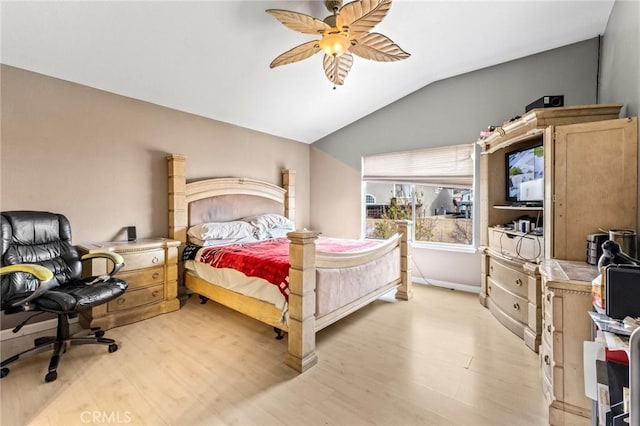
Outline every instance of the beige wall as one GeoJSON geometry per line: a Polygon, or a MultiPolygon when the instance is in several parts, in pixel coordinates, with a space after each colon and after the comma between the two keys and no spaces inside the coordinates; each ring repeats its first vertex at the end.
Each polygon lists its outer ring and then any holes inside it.
{"type": "Polygon", "coordinates": [[[139,237],[167,236],[167,187],[165,155],[170,152],[187,155],[187,179],[227,176],[244,176],[281,184],[280,169],[289,168],[297,170],[296,209],[297,227],[309,227],[309,145],[162,107],[3,65],[1,71],[2,106],[0,207],[3,211],[21,209],[47,210],[65,214],[71,220],[74,242],[100,241],[126,238],[122,227],[135,224],[139,237]]]}
{"type": "Polygon", "coordinates": [[[354,169],[322,151],[311,147],[310,168],[313,172],[313,179],[311,183],[311,190],[314,195],[313,205],[317,207],[311,211],[311,229],[321,232],[326,236],[344,238],[361,238],[361,216],[352,212],[359,212],[363,208],[360,202],[361,184],[361,175],[359,170],[354,169]]]}

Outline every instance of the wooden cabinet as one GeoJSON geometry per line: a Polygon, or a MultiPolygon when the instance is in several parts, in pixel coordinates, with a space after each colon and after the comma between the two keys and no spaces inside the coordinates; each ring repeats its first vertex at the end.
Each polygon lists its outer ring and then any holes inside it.
{"type": "Polygon", "coordinates": [[[480,300],[505,326],[524,339],[527,346],[536,351],[541,341],[542,309],[540,305],[541,288],[537,265],[544,259],[553,258],[586,262],[587,236],[603,229],[637,229],[637,149],[637,118],[617,119],[621,105],[610,105],[590,105],[532,110],[518,119],[506,124],[478,142],[482,149],[480,161],[480,237],[483,254],[480,300]],[[509,152],[542,145],[544,161],[544,198],[542,206],[517,206],[507,202],[507,178],[506,157],[509,152]],[[521,217],[535,224],[538,233],[523,233],[516,229],[510,231],[505,227],[521,217]],[[520,290],[509,283],[518,277],[524,283],[520,290]],[[496,267],[504,267],[508,273],[495,272],[496,267]],[[522,307],[526,299],[527,309],[522,307]],[[494,264],[494,272],[489,271],[494,264]]]}
{"type": "Polygon", "coordinates": [[[597,268],[584,262],[545,260],[540,267],[543,284],[543,336],[539,354],[542,368],[542,386],[545,397],[549,405],[549,424],[554,425],[589,425],[591,416],[591,400],[585,396],[583,373],[583,342],[591,340],[591,321],[588,313],[591,308],[591,281],[597,274],[597,268]]]}
{"type": "Polygon", "coordinates": [[[546,252],[550,258],[586,261],[586,235],[598,232],[602,229],[637,229],[638,161],[637,117],[546,128],[546,140],[553,141],[549,148],[550,155],[545,157],[545,169],[549,171],[548,189],[545,193],[545,218],[549,218],[545,224],[546,252]]]}
{"type": "MultiPolygon", "coordinates": [[[[134,322],[179,309],[179,301],[177,297],[177,260],[179,241],[160,238],[158,239],[143,239],[133,242],[112,242],[83,244],[78,246],[80,254],[103,251],[113,251],[124,257],[125,265],[115,276],[127,282],[129,287],[124,294],[108,303],[83,312],[80,319],[83,327],[99,327],[106,329],[134,322]]],[[[100,275],[108,272],[112,266],[109,261],[102,258],[90,260],[90,264],[84,267],[86,275],[100,275]]]]}

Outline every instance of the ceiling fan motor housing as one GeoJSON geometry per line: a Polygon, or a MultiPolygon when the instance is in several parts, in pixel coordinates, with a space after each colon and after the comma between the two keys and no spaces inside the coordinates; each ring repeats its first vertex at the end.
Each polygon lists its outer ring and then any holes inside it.
{"type": "Polygon", "coordinates": [[[325,5],[327,9],[331,12],[337,11],[342,5],[342,0],[325,0],[325,5]]]}

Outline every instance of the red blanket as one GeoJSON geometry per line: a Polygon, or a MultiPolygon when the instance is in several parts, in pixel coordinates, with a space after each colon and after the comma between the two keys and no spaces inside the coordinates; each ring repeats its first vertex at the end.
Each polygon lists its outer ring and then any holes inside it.
{"type": "MultiPolygon", "coordinates": [[[[218,268],[232,268],[248,276],[259,277],[278,287],[287,301],[289,293],[288,284],[289,260],[289,240],[285,238],[278,238],[252,243],[238,244],[226,246],[206,248],[200,251],[199,261],[218,268]]],[[[337,253],[358,250],[376,245],[377,241],[350,240],[321,237],[316,240],[316,251],[337,253]]]]}

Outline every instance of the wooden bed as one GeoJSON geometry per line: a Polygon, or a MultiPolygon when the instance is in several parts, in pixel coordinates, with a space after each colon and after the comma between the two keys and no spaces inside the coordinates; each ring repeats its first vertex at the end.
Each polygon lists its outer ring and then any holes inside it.
{"type": "MultiPolygon", "coordinates": [[[[289,232],[289,273],[288,324],[281,323],[282,312],[274,305],[224,288],[206,281],[180,266],[185,287],[198,294],[265,323],[288,332],[288,354],[284,363],[301,373],[317,363],[317,356],[315,352],[315,333],[325,327],[362,307],[396,287],[396,299],[409,300],[413,295],[411,284],[411,260],[409,239],[411,222],[398,220],[398,235],[371,249],[340,253],[316,253],[315,241],[319,234],[308,230],[289,232]],[[331,307],[330,313],[316,303],[316,284],[322,284],[324,273],[345,272],[366,274],[384,256],[396,256],[399,263],[397,275],[392,280],[381,282],[379,272],[360,277],[375,288],[366,294],[339,307],[331,307]]],[[[280,213],[295,222],[295,170],[282,170],[282,187],[253,179],[241,178],[216,178],[186,182],[186,157],[178,154],[167,155],[168,167],[169,237],[181,241],[183,248],[187,241],[187,231],[190,227],[205,222],[228,221],[261,213],[280,213]]]]}

